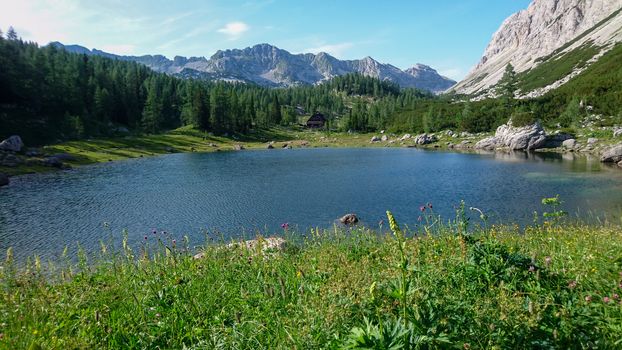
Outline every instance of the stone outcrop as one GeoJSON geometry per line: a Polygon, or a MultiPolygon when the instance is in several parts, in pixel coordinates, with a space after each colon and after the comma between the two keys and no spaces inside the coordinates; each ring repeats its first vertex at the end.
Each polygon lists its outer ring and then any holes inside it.
{"type": "Polygon", "coordinates": [[[604,150],[601,157],[601,162],[612,162],[617,163],[621,161],[622,161],[622,143],[618,144],[610,147],[604,150]]]}
{"type": "Polygon", "coordinates": [[[20,136],[14,135],[6,139],[1,142],[0,143],[0,151],[20,152],[24,146],[24,144],[20,136]]]}
{"type": "Polygon", "coordinates": [[[569,139],[564,141],[563,140],[562,147],[569,149],[575,149],[577,146],[577,141],[574,139],[569,139]]]}
{"type": "Polygon", "coordinates": [[[430,134],[424,133],[425,134],[421,134],[414,137],[414,143],[418,145],[424,145],[433,143],[438,141],[438,139],[434,134],[430,134]]]}
{"type": "Polygon", "coordinates": [[[613,46],[612,43],[622,41],[622,15],[611,16],[622,7],[622,0],[534,0],[527,9],[519,12],[506,19],[491,40],[480,61],[467,76],[452,89],[458,93],[473,94],[480,92],[496,84],[501,78],[508,63],[512,64],[517,72],[523,72],[535,67],[548,59],[554,59],[585,45],[593,45],[609,49],[613,46]]]}
{"type": "Polygon", "coordinates": [[[536,122],[534,124],[521,127],[516,127],[512,126],[511,121],[498,127],[496,131],[495,136],[484,139],[476,143],[475,148],[477,149],[492,150],[498,148],[508,148],[512,150],[533,150],[542,148],[546,145],[547,139],[545,131],[540,124],[536,122]]]}

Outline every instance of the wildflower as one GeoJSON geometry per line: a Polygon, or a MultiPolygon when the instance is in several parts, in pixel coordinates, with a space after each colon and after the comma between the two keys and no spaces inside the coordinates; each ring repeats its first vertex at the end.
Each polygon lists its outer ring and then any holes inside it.
{"type": "Polygon", "coordinates": [[[606,296],[606,297],[603,298],[603,302],[605,303],[609,303],[611,300],[610,298],[606,296]]]}
{"type": "Polygon", "coordinates": [[[619,300],[620,298],[620,296],[616,293],[615,292],[612,296],[613,299],[615,300],[619,300]]]}
{"type": "Polygon", "coordinates": [[[155,234],[153,235],[157,234],[157,230],[155,228],[153,229],[152,230],[152,234],[155,234]]]}
{"type": "Polygon", "coordinates": [[[427,205],[431,210],[433,208],[432,203],[428,203],[427,205]]]}
{"type": "Polygon", "coordinates": [[[161,317],[160,313],[156,313],[155,316],[157,318],[161,317]]]}
{"type": "Polygon", "coordinates": [[[531,265],[529,267],[529,272],[535,272],[535,266],[531,265]]]}
{"type": "Polygon", "coordinates": [[[145,241],[149,238],[145,235],[144,238],[145,241]]]}
{"type": "Polygon", "coordinates": [[[421,212],[425,212],[426,208],[425,206],[420,206],[420,208],[419,208],[421,212]]]}
{"type": "Polygon", "coordinates": [[[176,244],[176,240],[174,238],[172,241],[173,246],[174,245],[176,244]]]}
{"type": "Polygon", "coordinates": [[[289,225],[286,221],[286,223],[281,224],[281,228],[285,230],[287,230],[289,227],[289,225]]]}
{"type": "Polygon", "coordinates": [[[465,343],[464,342],[463,347],[465,350],[469,350],[471,348],[470,343],[465,343]]]}
{"type": "Polygon", "coordinates": [[[544,261],[546,266],[548,267],[552,261],[552,258],[550,256],[546,256],[544,261]]]}
{"type": "Polygon", "coordinates": [[[577,286],[577,281],[574,280],[568,283],[568,288],[573,289],[577,286]]]}
{"type": "Polygon", "coordinates": [[[588,295],[588,296],[585,297],[585,301],[588,302],[588,303],[592,301],[592,297],[588,295]]]}
{"type": "Polygon", "coordinates": [[[418,218],[419,223],[420,222],[422,221],[422,217],[420,215],[418,218]]]}

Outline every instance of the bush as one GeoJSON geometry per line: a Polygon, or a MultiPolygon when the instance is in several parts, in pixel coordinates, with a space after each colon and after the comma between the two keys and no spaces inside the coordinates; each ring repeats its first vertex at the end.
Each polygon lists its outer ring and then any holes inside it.
{"type": "Polygon", "coordinates": [[[529,112],[516,112],[514,113],[513,113],[510,119],[512,123],[513,126],[517,127],[521,127],[534,124],[537,120],[533,114],[529,112]]]}

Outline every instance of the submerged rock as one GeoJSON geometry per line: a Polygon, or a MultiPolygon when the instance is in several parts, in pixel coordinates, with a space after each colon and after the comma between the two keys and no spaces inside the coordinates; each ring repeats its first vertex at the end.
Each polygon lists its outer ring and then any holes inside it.
{"type": "Polygon", "coordinates": [[[353,225],[357,223],[358,223],[359,220],[356,214],[351,213],[345,215],[339,219],[340,222],[345,225],[353,225]]]}
{"type": "Polygon", "coordinates": [[[20,152],[21,150],[24,146],[24,144],[20,136],[16,135],[13,135],[6,139],[1,142],[0,143],[0,150],[7,151],[16,152],[20,152]]]}
{"type": "Polygon", "coordinates": [[[601,157],[601,162],[613,162],[617,163],[621,161],[622,161],[622,143],[618,144],[610,147],[604,150],[601,157]]]}
{"type": "Polygon", "coordinates": [[[475,148],[480,149],[486,149],[491,150],[497,148],[508,148],[512,150],[533,150],[545,147],[547,139],[546,134],[541,125],[537,122],[533,124],[521,127],[516,127],[512,126],[511,121],[507,123],[498,127],[495,133],[495,136],[484,139],[475,144],[475,148]]]}

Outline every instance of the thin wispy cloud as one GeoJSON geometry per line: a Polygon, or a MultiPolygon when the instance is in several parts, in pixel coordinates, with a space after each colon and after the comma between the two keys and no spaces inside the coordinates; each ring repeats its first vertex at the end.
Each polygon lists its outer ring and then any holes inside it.
{"type": "Polygon", "coordinates": [[[245,23],[240,21],[235,21],[237,22],[232,22],[228,23],[223,27],[217,30],[219,33],[223,33],[231,39],[236,39],[240,37],[241,35],[249,30],[249,26],[245,23]]]}

